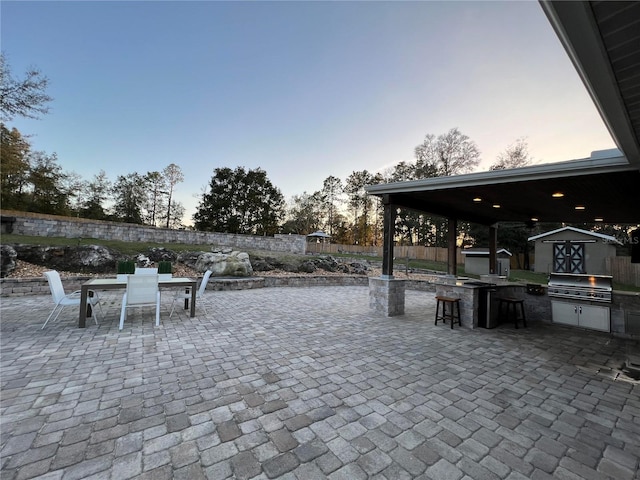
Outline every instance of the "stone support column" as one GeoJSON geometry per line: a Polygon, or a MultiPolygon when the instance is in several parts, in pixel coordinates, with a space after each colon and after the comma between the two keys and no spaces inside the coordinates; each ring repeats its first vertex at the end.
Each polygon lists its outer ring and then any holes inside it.
{"type": "Polygon", "coordinates": [[[448,250],[447,273],[449,275],[456,276],[457,270],[457,219],[453,218],[448,218],[448,250]]]}
{"type": "Polygon", "coordinates": [[[383,221],[383,251],[382,276],[386,278],[393,278],[394,239],[395,231],[395,222],[397,214],[396,207],[390,203],[390,198],[386,195],[383,199],[384,208],[383,221]]]}
{"type": "Polygon", "coordinates": [[[388,317],[392,316],[403,315],[405,310],[405,280],[382,277],[369,277],[369,304],[371,309],[388,317]]]}
{"type": "Polygon", "coordinates": [[[489,227],[489,275],[495,275],[497,270],[497,226],[494,225],[489,227]]]}

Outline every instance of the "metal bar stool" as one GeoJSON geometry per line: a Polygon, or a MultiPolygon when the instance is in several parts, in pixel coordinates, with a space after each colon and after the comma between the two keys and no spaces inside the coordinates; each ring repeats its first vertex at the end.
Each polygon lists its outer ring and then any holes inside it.
{"type": "Polygon", "coordinates": [[[524,300],[511,297],[498,298],[498,320],[500,323],[503,319],[508,322],[513,319],[516,330],[518,327],[518,322],[521,316],[524,328],[527,328],[524,306],[524,300]],[[503,304],[506,308],[503,316],[503,304]],[[519,306],[519,313],[517,307],[517,306],[519,306]]]}
{"type": "Polygon", "coordinates": [[[435,319],[435,325],[438,325],[438,320],[442,320],[444,324],[448,318],[451,322],[451,328],[452,330],[455,322],[461,327],[460,306],[460,298],[439,296],[436,296],[437,303],[435,319]],[[442,313],[440,316],[440,305],[442,305],[442,313]],[[454,304],[457,310],[454,310],[454,304]],[[447,312],[447,304],[449,308],[447,312]]]}

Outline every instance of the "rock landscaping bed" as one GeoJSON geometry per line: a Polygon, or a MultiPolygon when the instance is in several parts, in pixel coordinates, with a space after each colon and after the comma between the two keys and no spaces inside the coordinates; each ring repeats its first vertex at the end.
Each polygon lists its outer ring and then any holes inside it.
{"type": "Polygon", "coordinates": [[[157,266],[159,262],[171,262],[174,276],[200,277],[203,271],[212,270],[215,276],[232,276],[243,277],[262,276],[341,275],[358,275],[367,276],[378,273],[377,269],[373,269],[365,262],[358,262],[351,259],[342,261],[329,256],[278,255],[270,252],[263,252],[247,254],[238,252],[228,248],[212,248],[211,252],[186,252],[178,253],[162,248],[155,248],[132,257],[126,258],[107,248],[98,246],[56,247],[25,245],[2,245],[2,278],[29,278],[42,277],[45,271],[55,269],[64,277],[79,276],[102,276],[115,274],[118,262],[124,259],[135,261],[137,266],[152,267],[157,266]],[[249,264],[244,269],[236,268],[241,263],[249,264]]]}

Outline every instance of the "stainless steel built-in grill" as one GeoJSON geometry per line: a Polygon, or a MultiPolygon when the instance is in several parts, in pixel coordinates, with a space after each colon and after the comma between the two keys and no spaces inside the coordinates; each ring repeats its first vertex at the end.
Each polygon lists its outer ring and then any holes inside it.
{"type": "Polygon", "coordinates": [[[612,303],[612,276],[577,274],[552,273],[549,278],[548,287],[548,293],[549,297],[607,303],[612,303]]]}

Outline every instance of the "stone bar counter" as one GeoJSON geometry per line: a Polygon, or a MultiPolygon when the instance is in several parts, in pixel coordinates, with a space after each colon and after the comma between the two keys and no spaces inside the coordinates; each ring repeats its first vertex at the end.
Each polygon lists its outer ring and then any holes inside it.
{"type": "Polygon", "coordinates": [[[503,277],[482,278],[480,281],[465,277],[442,276],[434,282],[436,286],[435,292],[437,296],[460,298],[460,312],[462,326],[468,328],[491,327],[496,325],[497,306],[496,297],[501,295],[506,296],[521,296],[523,288],[521,284],[507,282],[503,277]]]}
{"type": "MultiPolygon", "coordinates": [[[[508,282],[504,278],[492,276],[482,276],[480,281],[463,277],[443,276],[432,279],[436,296],[443,296],[460,298],[461,320],[462,326],[468,328],[480,328],[485,327],[492,328],[497,326],[497,311],[498,305],[497,298],[504,297],[512,297],[524,300],[524,308],[528,324],[539,322],[549,324],[553,323],[553,318],[550,298],[547,293],[547,285],[536,285],[536,289],[529,289],[529,285],[513,282],[508,282]],[[484,307],[488,301],[489,306],[488,319],[484,307]]],[[[635,338],[640,339],[640,293],[613,290],[613,301],[609,304],[610,310],[610,333],[616,336],[635,338]]],[[[637,356],[640,363],[640,349],[637,356]]]]}

